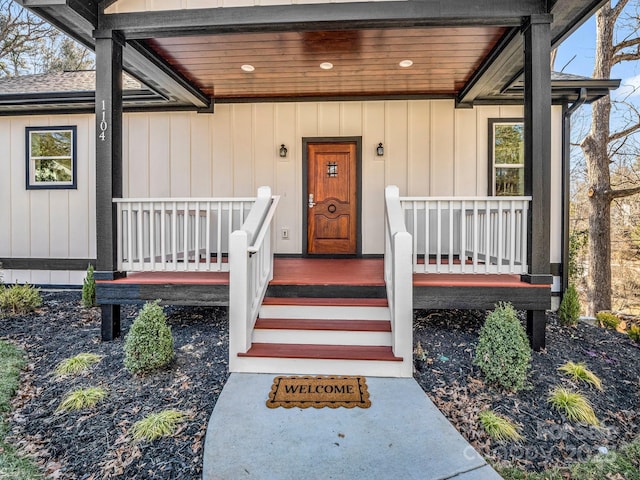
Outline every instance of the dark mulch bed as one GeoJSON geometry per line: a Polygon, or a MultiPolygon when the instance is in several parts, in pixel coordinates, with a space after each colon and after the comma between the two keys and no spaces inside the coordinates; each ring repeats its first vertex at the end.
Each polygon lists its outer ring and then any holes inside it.
{"type": "Polygon", "coordinates": [[[485,312],[436,311],[432,312],[418,311],[414,319],[414,343],[420,341],[429,359],[414,376],[437,406],[471,444],[487,458],[499,464],[508,462],[523,469],[540,471],[552,467],[565,467],[576,461],[598,454],[600,448],[612,449],[637,437],[640,432],[640,346],[621,333],[582,323],[575,328],[561,327],[553,314],[548,317],[546,350],[533,353],[532,365],[526,389],[515,394],[506,393],[486,385],[479,370],[472,362],[480,328],[485,318],[485,312]],[[552,388],[559,385],[578,390],[587,396],[602,424],[602,428],[571,423],[547,404],[547,397],[552,388]],[[517,443],[495,443],[488,437],[478,422],[478,413],[488,407],[520,424],[525,441],[517,443]],[[556,369],[567,361],[583,362],[603,381],[603,392],[584,385],[576,385],[556,369]]]}
{"type": "MultiPolygon", "coordinates": [[[[208,420],[228,375],[228,326],[226,310],[213,308],[187,308],[167,307],[165,311],[172,329],[176,358],[170,369],[143,377],[133,377],[123,366],[123,339],[101,343],[99,310],[80,308],[80,292],[43,293],[43,307],[36,313],[16,318],[0,320],[0,337],[13,341],[28,353],[29,366],[23,377],[23,387],[16,400],[16,409],[9,419],[11,428],[10,439],[35,456],[53,478],[75,479],[124,478],[192,479],[201,478],[203,445],[208,420]],[[188,412],[189,417],[175,437],[149,442],[132,442],[127,433],[134,422],[153,412],[170,408],[188,412]],[[63,414],[54,413],[63,396],[71,389],[89,386],[102,386],[108,390],[108,398],[93,410],[63,414]],[[51,374],[59,362],[81,352],[93,352],[105,357],[86,374],[76,377],[56,378],[51,374]]],[[[137,307],[125,307],[123,313],[123,332],[127,331],[137,312],[137,307]]]]}
{"type": "MultiPolygon", "coordinates": [[[[101,343],[99,310],[80,308],[80,292],[44,293],[44,306],[36,313],[16,318],[0,320],[0,337],[12,340],[27,351],[29,362],[10,422],[12,441],[36,457],[51,477],[69,479],[128,478],[195,479],[201,477],[203,445],[207,422],[228,374],[228,323],[225,309],[169,307],[165,308],[174,338],[177,358],[169,370],[142,377],[133,377],[123,367],[123,340],[101,343]],[[173,407],[188,412],[190,417],[176,436],[151,442],[133,442],[127,434],[133,423],[148,413],[173,407]],[[54,411],[66,392],[81,386],[102,386],[109,390],[109,398],[95,409],[78,413],[60,414],[54,411]],[[93,352],[105,356],[88,374],[73,378],[58,379],[51,375],[58,362],[81,352],[93,352]]],[[[561,328],[552,316],[547,330],[547,351],[534,354],[529,388],[517,394],[506,394],[484,384],[477,368],[472,365],[473,354],[485,312],[416,312],[414,342],[420,341],[428,356],[427,364],[414,376],[435,403],[470,442],[485,456],[498,462],[508,461],[527,469],[541,469],[551,466],[562,466],[597,452],[599,447],[613,448],[637,436],[640,422],[639,371],[640,348],[621,334],[582,324],[576,329],[561,328]],[[557,384],[571,385],[556,369],[567,360],[583,361],[603,380],[604,392],[578,386],[588,396],[604,426],[603,430],[572,424],[547,406],[546,397],[550,389],[557,384]],[[526,440],[518,444],[493,443],[477,424],[477,412],[490,407],[519,423],[526,440]]],[[[127,331],[137,312],[137,307],[125,307],[123,311],[123,333],[127,331]]]]}

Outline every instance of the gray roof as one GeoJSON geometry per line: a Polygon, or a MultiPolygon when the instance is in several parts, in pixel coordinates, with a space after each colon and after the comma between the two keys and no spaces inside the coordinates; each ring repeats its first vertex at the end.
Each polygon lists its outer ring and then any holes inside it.
{"type": "MultiPolygon", "coordinates": [[[[95,70],[84,70],[82,71],[70,71],[0,78],[0,95],[9,94],[56,93],[69,92],[95,92],[96,76],[95,70]]],[[[142,84],[124,72],[123,77],[123,86],[124,90],[147,90],[142,84]]]]}
{"type": "Polygon", "coordinates": [[[551,81],[587,81],[594,80],[593,78],[561,72],[553,71],[551,73],[551,81]]]}

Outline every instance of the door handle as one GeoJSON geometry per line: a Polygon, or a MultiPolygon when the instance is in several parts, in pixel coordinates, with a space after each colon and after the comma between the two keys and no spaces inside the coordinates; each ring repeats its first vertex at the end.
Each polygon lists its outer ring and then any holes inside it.
{"type": "Polygon", "coordinates": [[[308,198],[308,207],[311,208],[315,206],[316,204],[314,201],[314,195],[311,193],[308,198]]]}

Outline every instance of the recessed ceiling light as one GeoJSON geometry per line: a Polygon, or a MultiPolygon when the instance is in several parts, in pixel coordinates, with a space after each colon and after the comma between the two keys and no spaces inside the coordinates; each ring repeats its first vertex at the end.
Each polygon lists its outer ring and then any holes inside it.
{"type": "Polygon", "coordinates": [[[333,68],[333,64],[329,62],[324,62],[320,64],[320,68],[325,70],[329,70],[333,68]]]}
{"type": "Polygon", "coordinates": [[[402,60],[399,64],[400,67],[405,68],[411,67],[413,65],[413,61],[408,59],[404,60],[402,60]]]}
{"type": "Polygon", "coordinates": [[[246,72],[252,72],[256,69],[255,68],[253,65],[247,64],[245,64],[241,66],[241,70],[242,70],[246,72]]]}

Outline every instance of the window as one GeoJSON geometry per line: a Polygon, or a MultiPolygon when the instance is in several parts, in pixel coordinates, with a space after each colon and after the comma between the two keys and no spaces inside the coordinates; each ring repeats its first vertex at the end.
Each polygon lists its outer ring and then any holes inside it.
{"type": "Polygon", "coordinates": [[[26,189],[76,189],[76,126],[66,127],[26,127],[26,163],[26,189]]]}
{"type": "Polygon", "coordinates": [[[489,177],[489,193],[496,196],[524,196],[524,126],[521,119],[489,119],[489,162],[490,166],[489,177]]]}

